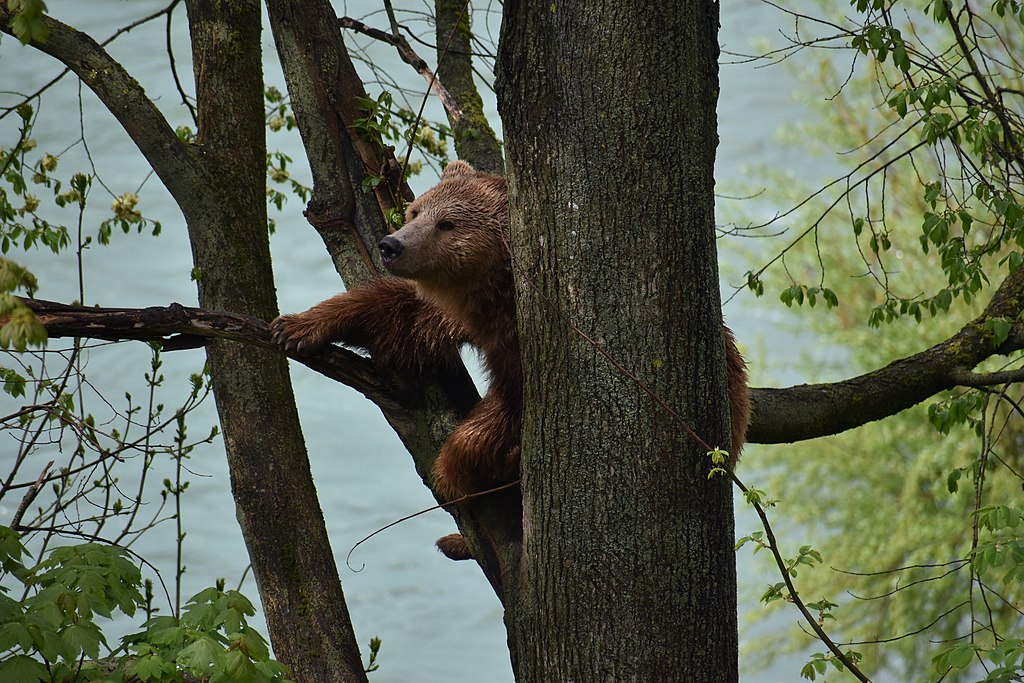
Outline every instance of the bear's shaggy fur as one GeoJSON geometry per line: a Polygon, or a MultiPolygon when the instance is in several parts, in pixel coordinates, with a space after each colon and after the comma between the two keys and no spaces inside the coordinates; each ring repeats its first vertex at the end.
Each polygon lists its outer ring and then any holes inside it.
{"type": "MultiPolygon", "coordinates": [[[[375,360],[388,367],[424,372],[455,366],[460,345],[470,343],[481,351],[491,381],[486,395],[454,430],[442,449],[431,473],[435,490],[445,501],[515,480],[518,476],[522,404],[522,379],[509,240],[507,188],[504,178],[475,171],[469,164],[457,160],[446,167],[439,183],[407,207],[405,227],[381,241],[379,247],[386,266],[395,277],[379,278],[364,287],[332,297],[305,312],[277,318],[272,324],[274,340],[288,349],[307,353],[335,341],[367,349],[375,360]]],[[[749,416],[745,367],[730,330],[725,329],[732,419],[732,456],[739,457],[749,416]]],[[[448,537],[438,542],[445,554],[462,556],[465,550],[460,538],[448,537]],[[446,550],[444,542],[455,544],[446,550]]]]}

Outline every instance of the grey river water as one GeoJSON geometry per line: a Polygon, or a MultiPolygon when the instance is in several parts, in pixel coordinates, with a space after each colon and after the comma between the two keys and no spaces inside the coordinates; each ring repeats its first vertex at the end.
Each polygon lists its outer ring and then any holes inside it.
{"type": "MultiPolygon", "coordinates": [[[[500,607],[476,566],[448,561],[434,550],[432,540],[455,529],[444,512],[427,514],[398,525],[354,551],[350,567],[345,565],[346,552],[362,537],[400,517],[434,504],[412,469],[409,457],[376,408],[358,393],[293,364],[292,373],[318,492],[361,646],[374,635],[383,638],[379,669],[370,678],[377,683],[498,683],[512,680],[500,607]]],[[[34,135],[41,149],[55,153],[74,144],[80,135],[79,97],[85,110],[85,134],[99,175],[114,194],[141,189],[141,211],[164,222],[161,236],[113,234],[111,246],[86,251],[85,303],[109,306],[196,305],[196,293],[189,277],[191,258],[181,214],[122,131],[87,89],[69,77],[47,94],[34,135]]],[[[719,184],[739,179],[747,164],[768,164],[796,168],[805,162],[801,152],[784,148],[774,137],[779,126],[805,116],[790,96],[798,84],[783,68],[755,69],[749,64],[724,65],[721,72],[719,184]]],[[[235,586],[247,567],[247,556],[236,525],[221,443],[194,452],[184,514],[186,528],[184,592],[187,596],[222,577],[235,586]]],[[[301,217],[302,203],[293,197],[279,216],[272,246],[281,311],[299,311],[339,290],[339,282],[317,236],[301,217]]],[[[147,89],[174,126],[189,120],[168,76],[162,21],[134,29],[108,48],[147,89]]],[[[121,27],[165,5],[166,1],[48,0],[50,13],[102,40],[121,27]]],[[[91,380],[118,402],[127,387],[141,397],[150,353],[142,344],[128,343],[91,350],[86,369],[91,380]]],[[[752,39],[773,37],[784,20],[772,7],[752,1],[724,3],[720,39],[726,49],[750,53],[752,39]]],[[[3,104],[12,102],[11,91],[27,93],[59,72],[54,63],[5,36],[0,43],[0,90],[3,104]]],[[[48,252],[36,250],[12,255],[40,278],[40,298],[69,302],[79,296],[73,253],[56,259],[48,252]]],[[[202,352],[182,352],[165,355],[163,401],[171,407],[187,393],[186,375],[202,368],[202,352]]],[[[770,337],[771,317],[745,308],[742,297],[725,311],[740,341],[770,337]]],[[[174,564],[173,526],[164,525],[134,547],[172,579],[174,564]]],[[[743,681],[797,680],[799,665],[790,660],[767,668],[756,652],[742,653],[743,681]]],[[[269,148],[285,150],[295,161],[289,169],[308,185],[308,174],[296,136],[274,134],[269,148]]],[[[95,211],[86,214],[86,232],[94,234],[110,203],[100,186],[93,186],[95,211]]],[[[180,70],[190,83],[186,26],[179,20],[174,36],[180,70]]],[[[264,35],[267,83],[283,87],[269,30],[264,35]]],[[[212,400],[192,417],[193,434],[204,432],[216,421],[212,400]]],[[[81,167],[84,153],[78,145],[61,158],[61,172],[81,167]]],[[[0,123],[0,146],[10,146],[16,133],[11,117],[0,123]]],[[[393,72],[409,71],[389,51],[376,52],[393,72]]],[[[15,444],[0,442],[0,471],[13,455],[15,444]]],[[[351,2],[338,13],[364,14],[372,4],[351,2]]],[[[0,397],[0,413],[9,414],[16,406],[7,395],[0,397]]],[[[753,529],[753,521],[743,516],[738,527],[744,534],[753,529]]],[[[257,591],[249,576],[242,589],[254,599],[257,591]]],[[[0,506],[0,523],[7,523],[14,510],[0,506]]],[[[753,581],[741,558],[740,583],[753,581]]],[[[423,83],[411,72],[405,84],[422,89],[423,83]]],[[[415,183],[418,191],[433,182],[426,176],[415,183]]],[[[760,610],[757,602],[747,602],[742,611],[760,610]]],[[[757,458],[753,447],[746,459],[757,458]]]]}

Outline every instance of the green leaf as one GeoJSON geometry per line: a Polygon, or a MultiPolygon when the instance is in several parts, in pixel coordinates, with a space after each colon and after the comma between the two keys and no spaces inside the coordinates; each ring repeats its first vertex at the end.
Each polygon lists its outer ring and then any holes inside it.
{"type": "MultiPolygon", "coordinates": [[[[901,40],[893,46],[893,62],[899,69],[905,73],[909,71],[911,66],[911,63],[906,50],[905,43],[901,40]]],[[[901,117],[905,115],[906,109],[904,104],[904,114],[901,114],[901,117]]]]}
{"type": "Polygon", "coordinates": [[[959,487],[959,480],[963,472],[958,468],[951,471],[947,477],[947,488],[949,493],[953,494],[957,492],[959,487]]]}
{"type": "Polygon", "coordinates": [[[27,652],[32,648],[33,644],[32,637],[25,625],[19,621],[16,621],[0,626],[0,651],[5,651],[16,646],[27,652]]]}
{"type": "Polygon", "coordinates": [[[14,398],[25,396],[26,380],[25,378],[13,370],[8,368],[0,367],[0,378],[3,382],[3,391],[14,398]]]}
{"type": "Polygon", "coordinates": [[[152,628],[145,634],[139,635],[147,635],[149,642],[154,644],[175,647],[179,647],[183,646],[186,640],[186,630],[178,625],[176,620],[171,617],[158,617],[158,619],[167,620],[173,623],[173,626],[161,626],[158,628],[152,628]]]}
{"type": "Polygon", "coordinates": [[[99,658],[99,647],[100,643],[106,644],[105,638],[97,625],[90,621],[82,621],[66,628],[60,633],[60,637],[68,648],[71,660],[77,659],[82,652],[87,657],[94,660],[99,658]]]}
{"type": "Polygon", "coordinates": [[[8,8],[15,13],[11,23],[11,31],[24,45],[32,41],[45,42],[47,37],[47,28],[43,18],[43,13],[46,9],[45,3],[41,0],[9,0],[8,8]]]}
{"type": "Polygon", "coordinates": [[[225,655],[222,671],[210,679],[212,683],[215,681],[228,681],[232,682],[241,681],[249,681],[254,679],[257,673],[255,668],[250,660],[244,653],[239,650],[232,650],[225,655]]]}
{"type": "Polygon", "coordinates": [[[249,657],[255,660],[267,660],[270,656],[268,644],[261,634],[251,627],[246,626],[240,631],[238,642],[239,647],[244,650],[249,657]]]}
{"type": "Polygon", "coordinates": [[[992,337],[992,346],[996,348],[1006,341],[1012,328],[1012,322],[1004,317],[996,317],[994,318],[988,318],[985,322],[985,328],[987,332],[991,333],[992,337]]]}
{"type": "MultiPolygon", "coordinates": [[[[18,301],[8,310],[5,323],[0,329],[0,347],[5,349],[12,348],[20,352],[25,351],[29,345],[42,345],[48,338],[46,330],[37,320],[34,312],[18,301]]],[[[6,295],[0,295],[0,302],[13,298],[6,295]]],[[[5,306],[6,302],[0,304],[0,308],[5,306]]]]}
{"type": "Polygon", "coordinates": [[[39,662],[25,655],[16,655],[0,662],[0,680],[11,683],[34,683],[38,681],[50,681],[50,677],[45,667],[39,662]]]}
{"type": "Polygon", "coordinates": [[[210,637],[204,635],[190,645],[181,650],[176,657],[177,664],[194,675],[200,676],[208,673],[218,660],[223,657],[223,649],[210,637]]]}
{"type": "Polygon", "coordinates": [[[940,653],[933,658],[937,670],[943,673],[950,669],[962,670],[968,667],[973,660],[978,650],[978,646],[968,643],[956,645],[940,653]]]}
{"type": "Polygon", "coordinates": [[[156,654],[150,654],[136,659],[129,668],[129,673],[144,681],[153,680],[161,680],[165,674],[175,673],[176,668],[173,663],[164,661],[161,657],[156,654]]]}
{"type": "Polygon", "coordinates": [[[1022,256],[1020,252],[1014,251],[1008,254],[1004,260],[1007,263],[1008,269],[1011,274],[1016,273],[1024,264],[1024,256],[1022,256]]]}

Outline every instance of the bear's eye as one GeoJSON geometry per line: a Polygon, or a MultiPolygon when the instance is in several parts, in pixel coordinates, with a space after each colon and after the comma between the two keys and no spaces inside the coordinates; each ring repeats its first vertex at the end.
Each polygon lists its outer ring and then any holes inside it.
{"type": "Polygon", "coordinates": [[[452,222],[448,221],[440,221],[437,225],[437,230],[448,231],[452,230],[456,227],[452,222]]]}
{"type": "Polygon", "coordinates": [[[419,211],[417,209],[413,209],[409,211],[409,218],[410,220],[414,219],[419,215],[419,211]]]}

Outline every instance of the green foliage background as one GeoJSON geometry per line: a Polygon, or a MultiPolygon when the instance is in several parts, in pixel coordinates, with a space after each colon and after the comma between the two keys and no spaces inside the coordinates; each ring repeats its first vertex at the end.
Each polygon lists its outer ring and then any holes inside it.
{"type": "MultiPolygon", "coordinates": [[[[992,202],[991,186],[1001,188],[993,167],[1010,166],[998,146],[1020,144],[1020,138],[998,142],[991,115],[972,110],[955,89],[971,78],[951,66],[946,74],[931,74],[909,64],[925,55],[922,44],[951,45],[939,8],[941,1],[929,5],[929,18],[907,10],[914,47],[907,47],[879,15],[860,2],[868,20],[849,45],[873,58],[850,64],[849,51],[802,61],[801,74],[815,122],[782,132],[787,143],[805,147],[848,179],[804,202],[815,192],[782,169],[759,169],[748,194],[771,188],[753,204],[731,208],[740,213],[771,212],[773,207],[799,207],[754,234],[784,234],[755,241],[758,254],[785,254],[772,269],[747,273],[748,287],[756,294],[776,295],[790,309],[790,333],[819,339],[813,352],[785,358],[779,370],[795,370],[807,382],[830,381],[870,371],[948,338],[982,311],[996,284],[1019,267],[1021,239],[1019,175],[1002,186],[1007,202],[992,202]],[[790,249],[784,247],[807,226],[814,227],[790,249]],[[903,127],[909,131],[901,144],[889,145],[903,127]],[[899,151],[920,143],[918,152],[899,158],[899,151]],[[887,170],[857,184],[873,168],[887,170]],[[950,122],[966,118],[958,131],[950,122]]],[[[1021,653],[1021,530],[1019,513],[1024,467],[1024,425],[1019,384],[954,391],[888,419],[835,436],[804,443],[756,448],[746,459],[741,477],[780,501],[772,516],[786,545],[809,544],[821,552],[822,564],[799,572],[796,585],[805,602],[821,600],[837,605],[823,612],[823,623],[835,640],[864,655],[862,669],[891,680],[1016,680],[1021,653]]],[[[1019,4],[1006,2],[983,15],[991,39],[981,46],[1003,57],[995,82],[1007,89],[1024,91],[1018,60],[1024,52],[1019,4]]],[[[766,636],[750,649],[763,653],[819,647],[804,626],[766,636]]],[[[1020,366],[1020,355],[992,359],[976,372],[1020,366]]],[[[764,617],[792,621],[782,600],[772,602],[764,617]]],[[[824,662],[810,662],[803,675],[812,679],[826,672],[824,662]]],[[[778,580],[773,566],[765,571],[768,583],[778,580]]],[[[750,248],[743,261],[756,264],[758,258],[750,248]]],[[[753,221],[731,216],[743,228],[753,221]]],[[[737,561],[751,561],[745,549],[737,561]]]]}

